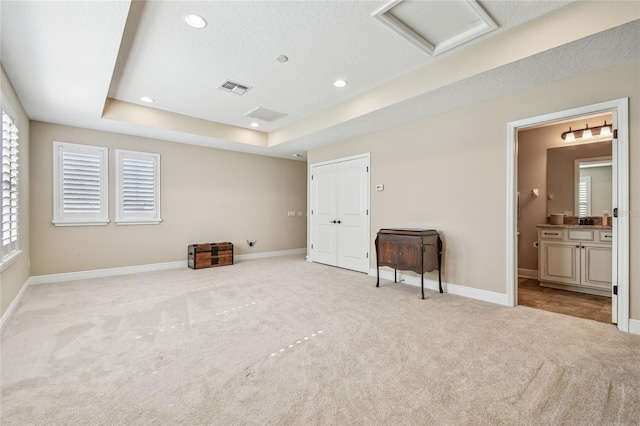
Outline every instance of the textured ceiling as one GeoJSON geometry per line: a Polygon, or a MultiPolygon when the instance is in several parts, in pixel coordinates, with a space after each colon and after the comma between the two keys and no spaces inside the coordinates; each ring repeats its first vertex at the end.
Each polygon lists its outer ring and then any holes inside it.
{"type": "Polygon", "coordinates": [[[434,59],[406,41],[371,16],[388,1],[133,1],[73,1],[39,2],[3,0],[0,4],[2,19],[1,61],[30,119],[283,157],[318,146],[540,84],[638,56],[637,47],[629,38],[638,36],[637,25],[613,30],[470,76],[434,89],[416,91],[415,96],[396,101],[378,95],[372,113],[358,113],[359,99],[451,57],[473,51],[482,62],[483,42],[573,2],[569,1],[479,1],[499,29],[434,59]],[[307,131],[287,132],[319,117],[327,116],[331,108],[342,105],[354,115],[348,119],[341,118],[307,131]],[[259,107],[288,114],[274,123],[262,122],[259,131],[250,130],[247,112],[259,107]],[[216,89],[226,78],[252,87],[243,97],[216,89]],[[207,18],[208,26],[200,30],[186,26],[183,16],[195,12],[207,18]],[[582,49],[601,48],[616,45],[590,62],[577,57],[582,49]],[[331,83],[339,77],[350,82],[346,88],[335,88],[331,83]],[[156,99],[150,107],[139,101],[142,95],[156,99]],[[280,54],[290,57],[286,64],[274,60],[280,54]]]}

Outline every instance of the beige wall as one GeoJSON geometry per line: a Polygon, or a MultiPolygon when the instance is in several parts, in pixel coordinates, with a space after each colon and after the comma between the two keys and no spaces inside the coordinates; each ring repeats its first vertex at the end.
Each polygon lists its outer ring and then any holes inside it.
{"type": "Polygon", "coordinates": [[[31,258],[33,275],[60,273],[186,260],[188,244],[229,240],[234,243],[235,255],[302,248],[306,246],[306,217],[287,217],[287,210],[306,211],[306,164],[302,162],[254,155],[39,122],[32,122],[31,191],[32,208],[31,227],[33,236],[31,258]],[[110,219],[114,218],[114,149],[118,148],[159,153],[161,157],[161,213],[163,221],[160,225],[138,225],[118,226],[111,222],[107,226],[55,227],[52,223],[52,141],[60,141],[109,147],[109,201],[110,219]],[[245,240],[257,240],[257,244],[250,248],[245,240]]]}
{"type": "MultiPolygon", "coordinates": [[[[506,208],[507,150],[506,131],[508,122],[623,97],[630,97],[630,157],[631,207],[630,218],[631,260],[640,257],[640,137],[637,131],[640,125],[640,61],[635,61],[582,75],[389,129],[310,151],[308,157],[309,164],[366,152],[371,152],[371,253],[376,232],[379,228],[394,226],[436,228],[443,234],[445,245],[443,280],[452,283],[502,293],[507,292],[506,263],[506,208]],[[385,191],[375,192],[375,184],[385,184],[385,191]]],[[[631,266],[631,318],[640,318],[640,264],[633,262],[631,266]]],[[[376,266],[373,256],[371,266],[376,266]]]]}
{"type": "Polygon", "coordinates": [[[6,311],[30,276],[29,263],[30,250],[29,241],[30,232],[29,223],[29,168],[30,146],[29,120],[6,75],[4,69],[0,66],[1,79],[0,86],[3,95],[10,105],[17,118],[19,130],[19,234],[19,249],[23,251],[15,263],[11,265],[0,274],[0,316],[4,315],[6,311]]]}

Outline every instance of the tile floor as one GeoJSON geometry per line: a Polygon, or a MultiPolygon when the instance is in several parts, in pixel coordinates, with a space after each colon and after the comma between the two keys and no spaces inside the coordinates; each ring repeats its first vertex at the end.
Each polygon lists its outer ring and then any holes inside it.
{"type": "Polygon", "coordinates": [[[606,323],[611,323],[611,298],[606,297],[544,287],[540,286],[538,281],[534,279],[518,278],[518,304],[549,311],[593,320],[606,323]]]}

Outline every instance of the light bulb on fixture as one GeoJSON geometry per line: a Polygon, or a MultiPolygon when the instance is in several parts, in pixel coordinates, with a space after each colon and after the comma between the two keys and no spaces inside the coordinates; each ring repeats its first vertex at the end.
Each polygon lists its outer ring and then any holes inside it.
{"type": "Polygon", "coordinates": [[[575,136],[570,127],[569,132],[568,131],[564,137],[565,141],[566,142],[574,142],[575,140],[575,136]]]}
{"type": "Polygon", "coordinates": [[[582,139],[589,139],[593,138],[593,135],[591,131],[588,126],[587,124],[586,127],[582,134],[582,139]]]}
{"type": "Polygon", "coordinates": [[[609,126],[608,124],[607,126],[606,119],[602,128],[601,126],[600,135],[602,137],[607,136],[611,136],[611,130],[609,126]]]}

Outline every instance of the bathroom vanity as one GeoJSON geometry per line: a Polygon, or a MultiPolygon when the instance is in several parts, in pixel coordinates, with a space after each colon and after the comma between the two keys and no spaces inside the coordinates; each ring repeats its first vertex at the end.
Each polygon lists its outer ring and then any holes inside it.
{"type": "Polygon", "coordinates": [[[611,296],[612,272],[612,230],[610,226],[590,225],[547,225],[537,225],[539,246],[538,250],[538,278],[542,286],[600,295],[611,296]]]}

